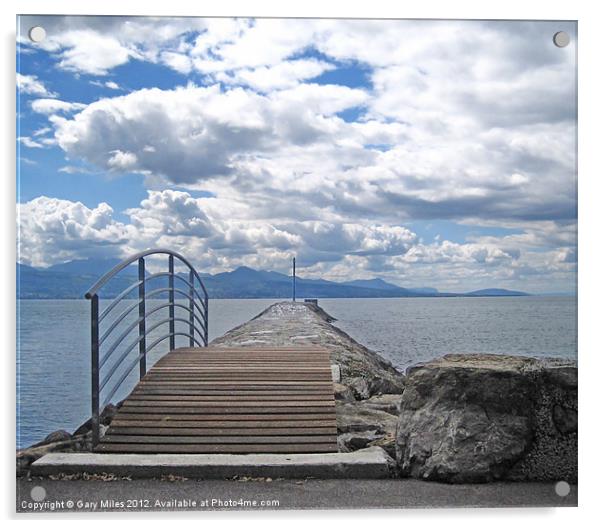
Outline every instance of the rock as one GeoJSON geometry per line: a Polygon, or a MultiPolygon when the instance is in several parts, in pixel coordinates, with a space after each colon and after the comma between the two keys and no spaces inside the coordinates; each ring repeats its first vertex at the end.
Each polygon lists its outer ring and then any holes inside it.
{"type": "MultiPolygon", "coordinates": [[[[49,453],[57,451],[66,452],[71,452],[92,451],[92,432],[88,430],[85,434],[71,435],[65,431],[57,431],[47,436],[43,442],[17,452],[16,456],[17,464],[17,476],[25,475],[34,461],[49,453]],[[53,441],[48,442],[49,439],[53,441]]],[[[99,428],[100,439],[104,436],[109,427],[101,424],[99,428]]]]}
{"type": "Polygon", "coordinates": [[[334,383],[333,386],[334,390],[335,400],[346,401],[355,401],[355,396],[352,390],[348,386],[338,383],[334,383]]]}
{"type": "Polygon", "coordinates": [[[387,378],[379,378],[375,377],[370,379],[369,384],[369,389],[370,395],[398,394],[397,395],[402,393],[405,387],[405,377],[401,377],[394,380],[387,378]]]}
{"type": "Polygon", "coordinates": [[[401,395],[397,394],[383,394],[381,395],[373,396],[363,401],[364,407],[386,412],[393,415],[398,416],[400,411],[401,395]]]}
{"type": "Polygon", "coordinates": [[[346,452],[356,450],[368,446],[379,446],[386,450],[390,456],[395,456],[395,432],[397,424],[397,418],[400,395],[388,395],[374,396],[368,399],[359,401],[337,401],[336,408],[339,449],[346,452]]]}
{"type": "Polygon", "coordinates": [[[99,438],[103,438],[110,427],[107,425],[102,425],[102,423],[99,427],[99,438]]]}
{"type": "Polygon", "coordinates": [[[348,387],[351,389],[355,396],[355,399],[362,400],[369,398],[371,393],[370,388],[366,379],[362,377],[356,377],[348,380],[347,383],[348,387]]]}
{"type": "Polygon", "coordinates": [[[395,432],[388,432],[379,438],[372,441],[368,444],[369,447],[378,446],[385,450],[390,457],[394,460],[396,455],[396,451],[395,432]]]}
{"type": "Polygon", "coordinates": [[[51,443],[41,444],[17,451],[16,456],[16,462],[17,476],[21,476],[26,474],[30,466],[34,461],[48,453],[60,450],[63,451],[73,451],[77,446],[78,442],[82,438],[70,437],[69,439],[52,442],[51,443]]]}
{"type": "Polygon", "coordinates": [[[396,439],[396,458],[402,475],[448,482],[482,482],[500,479],[517,480],[564,480],[575,483],[577,477],[576,390],[576,366],[575,362],[499,355],[448,355],[409,370],[401,403],[396,439]]]}
{"type": "Polygon", "coordinates": [[[337,442],[338,440],[339,451],[344,452],[356,451],[356,450],[365,448],[370,446],[372,442],[382,439],[385,436],[373,430],[374,431],[351,432],[338,435],[337,442]]]}
{"type": "Polygon", "coordinates": [[[336,402],[337,426],[339,433],[375,431],[381,434],[390,432],[394,432],[397,424],[397,418],[389,413],[365,406],[363,402],[352,402],[350,403],[336,402]]]}
{"type": "Polygon", "coordinates": [[[64,430],[59,430],[53,432],[48,435],[40,442],[31,446],[32,447],[37,447],[57,442],[67,441],[72,438],[71,434],[64,430]]]}
{"type": "MultiPolygon", "coordinates": [[[[100,425],[109,425],[112,420],[113,419],[122,403],[122,401],[115,405],[109,403],[102,411],[99,418],[100,425]]],[[[83,435],[91,431],[92,427],[92,419],[90,418],[76,429],[73,434],[73,436],[83,435]]]]}
{"type": "Polygon", "coordinates": [[[576,432],[578,424],[577,415],[577,411],[573,409],[567,408],[561,405],[554,405],[552,415],[554,423],[560,433],[565,434],[576,432]]]}
{"type": "Polygon", "coordinates": [[[382,448],[391,456],[395,457],[395,431],[397,423],[397,417],[387,412],[370,407],[369,400],[347,403],[337,402],[337,418],[338,442],[341,449],[345,451],[351,451],[368,446],[378,446],[382,448]]]}
{"type": "Polygon", "coordinates": [[[398,475],[398,471],[394,457],[391,457],[387,451],[381,447],[377,446],[370,446],[357,451],[364,453],[368,453],[372,452],[377,453],[383,458],[386,463],[389,475],[393,477],[398,475]]]}

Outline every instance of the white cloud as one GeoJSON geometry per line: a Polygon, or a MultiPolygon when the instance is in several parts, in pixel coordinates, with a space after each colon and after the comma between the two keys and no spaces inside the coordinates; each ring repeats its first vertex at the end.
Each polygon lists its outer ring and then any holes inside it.
{"type": "Polygon", "coordinates": [[[294,107],[298,105],[304,110],[309,110],[316,114],[326,115],[330,116],[349,108],[364,104],[370,98],[364,90],[351,88],[332,84],[328,85],[314,84],[302,84],[292,88],[276,92],[270,97],[276,106],[290,106],[294,107]]]}
{"type": "Polygon", "coordinates": [[[314,22],[309,20],[293,19],[286,20],[272,19],[239,19],[231,21],[215,23],[212,21],[208,23],[207,30],[198,37],[190,53],[196,69],[204,73],[208,73],[260,66],[273,66],[312,44],[314,32],[314,22]]]}
{"type": "Polygon", "coordinates": [[[35,137],[43,136],[48,134],[48,133],[52,132],[52,128],[50,127],[42,127],[34,132],[32,135],[35,137]]]}
{"type": "Polygon", "coordinates": [[[136,155],[130,152],[124,152],[120,150],[115,150],[110,152],[111,155],[107,161],[108,166],[113,169],[126,171],[135,168],[137,163],[138,159],[136,155]]]}
{"type": "Polygon", "coordinates": [[[39,80],[37,76],[33,75],[24,75],[17,72],[16,75],[17,88],[21,94],[33,95],[45,97],[56,97],[57,95],[47,89],[43,82],[39,80]]]}
{"type": "Polygon", "coordinates": [[[67,165],[58,169],[58,172],[60,172],[68,174],[92,174],[92,171],[89,170],[84,167],[75,166],[71,165],[67,165]]]}
{"type": "Polygon", "coordinates": [[[44,146],[40,143],[26,136],[22,136],[17,138],[18,141],[24,145],[29,148],[43,148],[44,146]]]}
{"type": "Polygon", "coordinates": [[[295,86],[301,81],[316,77],[327,71],[334,69],[335,67],[327,62],[314,60],[299,59],[295,60],[284,61],[273,66],[262,66],[255,68],[244,68],[236,70],[231,74],[220,72],[214,76],[218,80],[233,85],[241,85],[248,86],[258,91],[267,92],[276,89],[290,88],[295,86]]]}
{"type": "Polygon", "coordinates": [[[111,90],[121,90],[121,87],[114,81],[104,81],[93,80],[89,81],[91,85],[97,86],[103,88],[107,88],[111,90]]]}
{"type": "Polygon", "coordinates": [[[36,99],[31,102],[31,107],[34,112],[48,115],[52,114],[73,112],[85,108],[85,104],[63,101],[56,99],[50,99],[46,98],[44,99],[36,99]]]}
{"type": "Polygon", "coordinates": [[[82,158],[102,168],[143,171],[162,176],[177,183],[194,183],[212,177],[231,174],[235,165],[252,154],[269,154],[284,145],[306,146],[331,133],[341,125],[338,119],[325,119],[321,114],[329,115],[365,101],[367,96],[363,91],[340,86],[305,85],[273,94],[268,97],[238,88],[222,93],[218,86],[200,87],[190,85],[172,90],[145,89],[120,97],[93,102],[71,119],[54,118],[56,137],[61,148],[70,156],[82,158]]]}
{"type": "Polygon", "coordinates": [[[18,204],[19,238],[18,256],[20,261],[34,266],[47,266],[55,263],[73,259],[111,254],[119,254],[121,246],[129,237],[127,227],[113,219],[113,210],[107,203],[101,203],[92,210],[81,203],[41,196],[23,204],[18,204]]]}
{"type": "Polygon", "coordinates": [[[161,52],[160,58],[161,62],[177,72],[184,74],[188,74],[192,69],[192,61],[186,54],[173,52],[169,51],[161,52]]]}
{"type": "MultiPolygon", "coordinates": [[[[110,69],[128,62],[132,55],[132,51],[120,43],[118,39],[106,34],[102,35],[92,30],[74,30],[63,34],[57,44],[63,49],[59,66],[66,70],[96,75],[106,75],[110,69]]],[[[53,41],[51,36],[48,41],[53,41]]]]}

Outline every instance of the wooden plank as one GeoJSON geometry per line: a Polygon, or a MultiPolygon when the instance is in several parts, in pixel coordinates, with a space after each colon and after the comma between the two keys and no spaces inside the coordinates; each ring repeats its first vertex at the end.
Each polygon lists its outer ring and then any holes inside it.
{"type": "Polygon", "coordinates": [[[184,352],[172,351],[169,357],[163,356],[159,361],[168,361],[176,359],[198,359],[206,357],[217,358],[226,358],[243,356],[248,357],[274,356],[286,358],[293,357],[308,356],[317,357],[330,356],[331,352],[327,350],[318,350],[300,347],[294,350],[288,349],[256,349],[252,348],[242,349],[233,349],[225,351],[220,351],[217,349],[206,348],[198,352],[184,352]]]}
{"type": "Polygon", "coordinates": [[[251,354],[241,352],[236,353],[222,354],[216,354],[204,353],[199,355],[175,356],[158,360],[156,364],[163,363],[167,363],[180,361],[184,362],[189,361],[201,363],[205,361],[212,360],[224,361],[241,360],[270,359],[288,361],[297,361],[300,359],[306,359],[314,361],[319,361],[330,358],[330,353],[293,353],[271,352],[251,354]]]}
{"type": "Polygon", "coordinates": [[[218,396],[237,397],[249,397],[247,398],[270,396],[278,397],[280,396],[285,397],[289,396],[291,397],[306,396],[310,397],[319,396],[333,396],[331,391],[320,389],[300,389],[278,390],[222,390],[216,389],[212,390],[208,389],[197,390],[191,389],[172,389],[168,388],[162,389],[136,388],[129,397],[146,396],[152,397],[157,396],[165,396],[178,398],[182,396],[214,397],[218,396]]]}
{"type": "Polygon", "coordinates": [[[149,382],[160,381],[189,382],[201,381],[226,380],[232,382],[239,380],[253,380],[257,381],[264,380],[287,381],[322,381],[327,382],[331,380],[331,373],[325,374],[308,374],[301,372],[289,371],[285,373],[259,372],[242,372],[204,373],[196,375],[186,374],[177,375],[171,374],[159,374],[149,373],[147,381],[149,382]]]}
{"type": "Polygon", "coordinates": [[[207,366],[203,367],[199,366],[171,367],[153,367],[151,372],[155,375],[165,376],[174,375],[185,375],[194,376],[205,373],[209,374],[228,373],[226,374],[239,373],[251,374],[264,373],[273,373],[277,374],[289,372],[302,373],[312,375],[315,373],[322,374],[331,374],[331,369],[322,367],[300,367],[296,365],[288,365],[277,367],[267,364],[259,365],[235,366],[207,366]]]}
{"type": "Polygon", "coordinates": [[[149,419],[145,417],[140,417],[140,419],[128,417],[121,418],[117,416],[111,423],[111,427],[135,427],[156,428],[160,427],[179,428],[271,428],[294,427],[331,427],[336,424],[336,419],[332,417],[320,418],[306,420],[298,419],[293,420],[289,419],[269,418],[263,419],[259,418],[242,418],[236,415],[236,419],[227,420],[223,419],[219,420],[203,415],[202,419],[179,419],[167,419],[159,418],[149,419]]]}
{"type": "Polygon", "coordinates": [[[313,369],[326,368],[327,361],[323,359],[319,361],[309,358],[297,358],[293,361],[278,360],[277,358],[254,359],[242,358],[227,361],[221,360],[186,361],[163,363],[156,363],[152,368],[163,369],[190,368],[202,369],[206,367],[228,367],[235,368],[247,365],[250,367],[261,366],[265,366],[277,368],[293,367],[298,368],[308,368],[313,369]]]}
{"type": "Polygon", "coordinates": [[[242,380],[234,381],[214,379],[215,380],[191,381],[170,381],[170,382],[158,380],[150,381],[145,380],[138,383],[136,388],[143,389],[161,389],[170,388],[179,389],[186,385],[188,385],[199,390],[300,390],[309,389],[327,391],[332,391],[332,381],[321,381],[317,382],[305,380],[290,381],[272,380],[242,380]]]}
{"type": "Polygon", "coordinates": [[[318,345],[308,344],[298,344],[300,345],[288,346],[240,346],[226,347],[212,346],[200,348],[198,347],[180,347],[175,349],[170,353],[174,355],[187,353],[194,354],[217,353],[215,352],[226,353],[231,353],[235,351],[243,351],[249,353],[259,353],[265,351],[287,352],[291,352],[295,353],[308,351],[323,352],[329,350],[318,345]]]}
{"type": "Polygon", "coordinates": [[[171,386],[179,387],[186,386],[210,387],[221,385],[234,386],[238,386],[242,388],[246,385],[250,385],[255,386],[259,385],[280,386],[297,386],[318,387],[323,388],[328,387],[332,387],[332,381],[321,380],[319,381],[291,379],[292,380],[283,380],[278,378],[268,379],[229,379],[225,378],[219,379],[187,380],[165,380],[159,379],[146,380],[140,383],[140,387],[171,386]]]}
{"type": "Polygon", "coordinates": [[[241,379],[253,379],[302,380],[329,381],[331,378],[331,371],[326,371],[318,373],[310,373],[291,369],[281,372],[271,371],[267,370],[250,370],[246,371],[242,370],[228,370],[212,372],[204,371],[197,373],[189,372],[173,373],[164,373],[150,372],[148,376],[148,380],[157,380],[155,379],[182,381],[189,380],[191,381],[209,379],[224,379],[228,380],[241,379]]]}
{"type": "MultiPolygon", "coordinates": [[[[186,407],[203,408],[213,407],[226,408],[234,408],[238,409],[248,407],[332,407],[336,404],[334,400],[312,400],[292,401],[288,400],[282,401],[275,401],[271,400],[265,401],[248,401],[244,399],[235,403],[231,401],[185,401],[183,400],[177,401],[177,407],[181,409],[186,407]]],[[[168,401],[158,400],[135,400],[129,399],[121,406],[124,410],[130,407],[152,407],[163,410],[163,407],[171,407],[175,405],[173,400],[168,401]]]]}
{"type": "Polygon", "coordinates": [[[201,367],[205,365],[209,366],[213,364],[220,365],[239,365],[243,362],[254,363],[269,363],[278,366],[296,364],[300,366],[305,364],[300,362],[307,362],[308,367],[310,363],[314,366],[324,366],[324,363],[329,361],[326,356],[321,357],[304,355],[295,357],[291,356],[286,357],[270,356],[244,357],[246,356],[234,356],[226,358],[216,358],[206,357],[195,359],[185,359],[165,361],[159,361],[155,363],[158,367],[177,366],[184,366],[188,365],[201,367]]]}
{"type": "Polygon", "coordinates": [[[165,393],[185,394],[196,393],[213,393],[237,391],[241,391],[240,394],[246,394],[252,392],[262,393],[268,391],[288,392],[293,391],[301,392],[304,394],[312,394],[321,393],[328,388],[325,386],[281,385],[264,383],[257,385],[231,385],[217,384],[215,385],[209,384],[198,386],[194,385],[190,386],[183,385],[173,386],[166,385],[150,386],[139,386],[136,390],[145,393],[149,391],[165,393]]]}
{"type": "Polygon", "coordinates": [[[206,444],[198,445],[154,444],[124,444],[100,443],[94,451],[101,452],[126,453],[152,453],[197,454],[226,453],[235,454],[258,453],[318,453],[337,452],[337,447],[336,443],[329,442],[320,444],[206,444]]]}
{"type": "Polygon", "coordinates": [[[331,362],[325,357],[320,358],[313,356],[311,357],[307,356],[283,358],[265,356],[252,358],[240,356],[225,359],[209,358],[204,358],[196,360],[174,360],[167,362],[158,362],[152,365],[160,368],[179,367],[183,367],[188,366],[201,368],[205,366],[239,366],[247,364],[252,365],[271,365],[277,367],[281,367],[291,365],[301,367],[324,367],[331,362]]]}
{"type": "Polygon", "coordinates": [[[320,362],[329,357],[329,353],[318,354],[314,353],[294,353],[296,354],[278,353],[246,354],[243,352],[238,353],[231,353],[226,355],[222,354],[216,354],[204,353],[199,355],[181,356],[172,356],[159,359],[155,364],[166,364],[180,362],[192,362],[201,364],[210,361],[220,361],[229,362],[242,359],[246,361],[250,361],[266,359],[281,361],[292,362],[298,361],[301,357],[316,362],[320,362]]]}
{"type": "Polygon", "coordinates": [[[301,366],[292,363],[290,364],[275,365],[274,363],[265,363],[250,363],[244,366],[239,363],[233,364],[191,365],[156,367],[152,367],[152,372],[156,374],[194,374],[204,372],[274,372],[278,373],[291,370],[297,372],[312,373],[316,372],[323,373],[328,373],[332,370],[323,366],[301,366]]]}
{"type": "MultiPolygon", "coordinates": [[[[138,402],[142,401],[149,402],[200,402],[222,402],[226,404],[222,395],[200,395],[194,394],[182,395],[156,395],[140,393],[136,393],[128,396],[128,402],[138,402]]],[[[321,394],[277,395],[269,394],[267,395],[230,395],[226,398],[230,402],[284,401],[293,402],[301,401],[305,402],[312,401],[327,401],[328,395],[321,394]]]]}
{"type": "Polygon", "coordinates": [[[298,420],[329,419],[336,417],[336,407],[319,407],[311,411],[307,411],[302,408],[294,413],[290,413],[286,410],[279,408],[275,411],[255,412],[251,410],[252,408],[244,408],[242,413],[231,413],[218,408],[213,412],[195,412],[189,409],[189,412],[183,413],[174,413],[168,412],[163,408],[159,410],[156,408],[139,408],[133,408],[121,409],[117,414],[116,418],[122,416],[137,419],[148,417],[153,417],[151,419],[161,419],[168,420],[172,419],[185,420],[196,419],[203,420],[205,415],[207,420],[215,420],[215,414],[221,414],[226,420],[239,419],[264,420],[272,418],[276,420],[288,419],[286,415],[290,415],[290,419],[298,420]],[[196,416],[200,418],[193,418],[196,416]]]}
{"type": "MultiPolygon", "coordinates": [[[[314,407],[280,407],[274,406],[266,407],[262,406],[250,407],[212,407],[208,406],[202,407],[164,407],[148,406],[144,407],[132,406],[125,407],[125,404],[122,410],[130,414],[145,413],[160,413],[172,415],[189,414],[223,415],[228,414],[246,414],[250,413],[259,414],[276,414],[291,415],[299,413],[307,414],[327,412],[328,408],[316,406],[314,407]]],[[[332,408],[334,414],[334,405],[332,408]]]]}
{"type": "Polygon", "coordinates": [[[224,427],[216,428],[202,427],[193,428],[191,427],[184,427],[180,428],[155,426],[151,428],[145,427],[116,427],[111,425],[106,435],[118,436],[121,435],[134,435],[177,436],[181,435],[188,436],[222,436],[293,435],[301,435],[305,436],[314,435],[336,435],[337,431],[336,426],[320,427],[292,427],[272,427],[274,428],[262,427],[249,428],[235,427],[230,428],[224,427]]]}
{"type": "Polygon", "coordinates": [[[276,360],[289,361],[291,362],[298,361],[298,358],[307,358],[311,361],[318,363],[331,355],[329,354],[306,354],[302,353],[296,354],[269,353],[263,354],[247,354],[241,352],[236,354],[207,354],[184,356],[180,356],[174,355],[168,358],[164,357],[158,360],[155,364],[169,364],[181,362],[188,362],[201,363],[205,361],[224,361],[229,362],[240,359],[247,361],[255,361],[264,358],[268,358],[276,360]]]}
{"type": "Polygon", "coordinates": [[[336,442],[336,435],[289,435],[279,436],[255,435],[232,436],[189,436],[185,435],[173,436],[141,435],[119,435],[114,436],[110,434],[103,438],[103,443],[166,444],[289,444],[294,442],[302,444],[323,443],[336,442]]]}

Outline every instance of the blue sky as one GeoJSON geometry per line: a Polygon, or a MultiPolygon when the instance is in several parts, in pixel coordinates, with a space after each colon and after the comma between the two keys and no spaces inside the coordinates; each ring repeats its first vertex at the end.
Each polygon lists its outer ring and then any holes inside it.
{"type": "Polygon", "coordinates": [[[202,271],[217,272],[241,265],[284,271],[295,254],[303,275],[337,280],[379,277],[404,286],[428,285],[456,291],[493,286],[537,292],[574,290],[576,273],[575,42],[562,50],[552,45],[551,35],[560,28],[577,35],[571,23],[412,21],[193,19],[26,16],[19,19],[18,56],[18,147],[19,261],[41,267],[77,258],[125,255],[147,247],[168,246],[188,254],[202,271]],[[36,24],[47,28],[47,40],[36,45],[27,39],[27,30],[36,24]]]}

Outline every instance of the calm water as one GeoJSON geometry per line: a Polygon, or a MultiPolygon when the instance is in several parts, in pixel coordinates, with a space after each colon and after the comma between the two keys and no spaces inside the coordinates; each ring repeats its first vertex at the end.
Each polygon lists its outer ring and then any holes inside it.
{"type": "MultiPolygon", "coordinates": [[[[408,365],[445,354],[483,352],[576,358],[576,299],[569,297],[522,297],[518,298],[429,298],[391,299],[329,299],[320,301],[320,305],[338,320],[337,325],[363,344],[380,353],[400,369],[405,369],[408,365]]],[[[50,432],[59,429],[73,430],[90,416],[89,302],[84,300],[20,301],[19,323],[20,327],[19,352],[17,356],[17,445],[26,446],[40,440],[50,432]]],[[[253,317],[276,300],[212,300],[210,306],[210,340],[253,317]]],[[[126,396],[136,380],[134,371],[116,398],[126,396]]],[[[153,363],[168,348],[165,342],[151,353],[148,364],[153,363]]]]}

